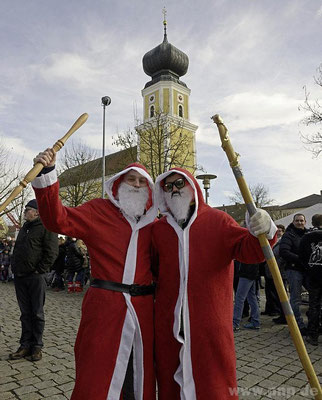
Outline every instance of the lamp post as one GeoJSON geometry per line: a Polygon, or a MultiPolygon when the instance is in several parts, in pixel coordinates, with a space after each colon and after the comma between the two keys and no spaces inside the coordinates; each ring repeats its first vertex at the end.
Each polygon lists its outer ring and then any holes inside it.
{"type": "Polygon", "coordinates": [[[213,179],[217,178],[217,176],[212,174],[202,174],[204,175],[200,175],[196,176],[196,178],[202,180],[203,185],[205,192],[205,199],[207,205],[208,203],[209,193],[208,191],[210,187],[210,180],[213,179]]]}
{"type": "Polygon", "coordinates": [[[102,198],[104,198],[104,190],[105,172],[105,110],[106,106],[110,105],[111,103],[111,98],[107,96],[103,96],[101,100],[103,108],[103,135],[102,154],[102,198]]]}

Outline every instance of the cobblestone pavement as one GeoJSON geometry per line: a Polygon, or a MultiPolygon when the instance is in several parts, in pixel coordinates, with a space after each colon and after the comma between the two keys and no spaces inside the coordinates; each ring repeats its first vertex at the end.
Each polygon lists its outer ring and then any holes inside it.
{"type": "MultiPolygon", "coordinates": [[[[46,320],[44,339],[43,359],[38,362],[31,362],[24,360],[8,361],[8,354],[16,350],[19,345],[20,328],[19,311],[15,296],[13,282],[6,284],[0,284],[1,314],[0,323],[2,330],[0,334],[0,400],[12,399],[29,400],[47,399],[54,400],[69,399],[73,388],[75,375],[74,366],[73,346],[80,319],[81,302],[84,294],[60,292],[56,293],[48,289],[45,308],[46,320]]],[[[282,399],[301,400],[314,398],[307,384],[307,380],[289,334],[287,326],[274,326],[271,321],[272,317],[262,316],[262,328],[258,331],[241,330],[235,334],[237,357],[237,370],[240,399],[258,400],[263,399],[282,399]]],[[[307,344],[308,352],[317,374],[322,383],[322,338],[317,348],[307,344]]],[[[304,314],[307,308],[303,306],[304,314]]]]}

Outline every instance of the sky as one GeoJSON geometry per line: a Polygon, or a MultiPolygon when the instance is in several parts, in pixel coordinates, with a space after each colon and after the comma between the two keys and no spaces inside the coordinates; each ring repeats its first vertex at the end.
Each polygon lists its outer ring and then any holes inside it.
{"type": "Polygon", "coordinates": [[[189,56],[189,66],[187,74],[181,78],[191,90],[190,101],[190,122],[199,126],[196,135],[197,162],[209,173],[218,175],[211,183],[209,202],[213,207],[231,203],[230,197],[238,189],[225,154],[222,149],[217,129],[210,117],[215,114],[220,114],[229,130],[232,146],[241,156],[240,161],[247,183],[251,185],[264,184],[275,204],[280,205],[322,191],[322,158],[314,158],[301,141],[301,134],[310,132],[301,122],[306,114],[299,107],[304,103],[306,86],[312,100],[321,98],[321,88],[313,82],[321,62],[322,1],[312,0],[257,1],[251,0],[183,0],[179,1],[107,0],[2,0],[0,18],[0,138],[9,150],[12,158],[20,158],[28,170],[35,155],[56,142],[82,113],[87,112],[90,118],[73,136],[65,146],[81,141],[96,150],[99,157],[102,153],[102,129],[103,110],[100,97],[110,95],[112,102],[106,109],[106,154],[118,151],[112,144],[112,137],[135,127],[135,114],[142,120],[143,114],[142,88],[151,78],[144,73],[142,63],[143,55],[163,41],[163,6],[167,11],[167,30],[169,42],[189,56]]]}

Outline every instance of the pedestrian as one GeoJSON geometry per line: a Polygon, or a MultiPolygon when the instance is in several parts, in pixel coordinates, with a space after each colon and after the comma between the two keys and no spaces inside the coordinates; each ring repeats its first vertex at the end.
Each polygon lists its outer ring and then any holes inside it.
{"type": "Polygon", "coordinates": [[[155,346],[157,379],[159,400],[175,400],[179,399],[202,400],[223,400],[237,398],[236,365],[232,320],[233,316],[233,259],[248,263],[261,262],[264,258],[256,235],[266,232],[271,240],[277,229],[266,212],[260,209],[250,220],[248,229],[243,228],[227,214],[205,204],[201,190],[195,178],[187,170],[176,168],[158,176],[155,186],[159,209],[163,217],[154,224],[152,236],[156,261],[157,286],[155,304],[155,346]]]}
{"type": "MultiPolygon", "coordinates": [[[[265,263],[265,295],[266,299],[265,308],[265,314],[273,316],[277,313],[277,317],[271,320],[276,324],[287,324],[279,297],[274,283],[273,278],[267,263],[265,263]]],[[[281,276],[283,282],[286,289],[286,283],[285,262],[280,255],[280,240],[285,232],[285,226],[281,224],[277,225],[277,241],[273,247],[273,251],[281,276]]]]}
{"type": "Polygon", "coordinates": [[[1,254],[0,255],[0,279],[3,283],[7,283],[8,281],[9,272],[9,268],[11,264],[11,257],[9,253],[9,248],[5,248],[1,254]]]}
{"type": "Polygon", "coordinates": [[[259,306],[257,298],[257,292],[259,273],[259,264],[252,264],[240,263],[239,272],[239,280],[235,300],[233,314],[233,329],[235,332],[239,330],[245,301],[247,298],[247,301],[250,306],[250,321],[243,325],[244,329],[259,330],[260,326],[260,313],[259,306]]]}
{"type": "Polygon", "coordinates": [[[302,286],[307,287],[307,275],[303,265],[299,257],[299,247],[301,239],[308,230],[305,228],[306,220],[304,214],[298,213],[294,215],[292,223],[290,223],[280,241],[279,250],[279,254],[284,260],[287,280],[289,285],[290,295],[290,303],[299,328],[303,337],[307,334],[307,329],[303,320],[300,309],[301,301],[302,286]]]}
{"type": "Polygon", "coordinates": [[[45,228],[39,216],[37,201],[33,199],[26,204],[24,211],[24,216],[25,222],[18,234],[12,256],[12,270],[14,274],[14,282],[17,299],[21,314],[20,320],[22,329],[20,341],[20,346],[16,352],[10,354],[9,358],[13,360],[20,359],[24,357],[30,361],[38,361],[42,359],[43,333],[45,324],[44,309],[46,287],[45,274],[52,266],[58,254],[58,241],[57,234],[50,231],[45,228]]]}
{"type": "Polygon", "coordinates": [[[66,249],[65,240],[62,236],[58,238],[59,248],[59,253],[57,258],[53,266],[53,270],[55,271],[54,280],[52,286],[54,290],[54,291],[58,292],[59,291],[63,291],[65,288],[64,279],[63,275],[65,270],[65,265],[66,249]]]}
{"type": "Polygon", "coordinates": [[[314,346],[318,346],[319,326],[322,304],[322,214],[316,214],[312,216],[312,222],[313,230],[307,233],[302,237],[299,248],[299,256],[308,274],[308,280],[309,302],[307,334],[306,341],[314,346]]]}
{"type": "Polygon", "coordinates": [[[151,236],[152,224],[156,217],[156,209],[153,205],[153,181],[142,165],[132,164],[106,181],[104,186],[109,199],[94,199],[75,208],[63,206],[59,198],[59,185],[54,165],[56,156],[53,149],[47,149],[34,158],[35,163],[40,162],[45,166],[41,175],[33,181],[41,217],[47,227],[65,235],[83,240],[90,255],[93,280],[84,297],[81,320],[75,345],[76,379],[71,400],[90,400],[122,399],[151,400],[155,399],[155,380],[153,354],[153,291],[151,265],[151,236]]]}
{"type": "Polygon", "coordinates": [[[68,237],[66,243],[66,264],[67,274],[66,278],[68,287],[68,293],[77,292],[82,292],[83,288],[84,272],[83,264],[84,262],[84,258],[83,254],[81,250],[77,245],[77,239],[68,237]]]}

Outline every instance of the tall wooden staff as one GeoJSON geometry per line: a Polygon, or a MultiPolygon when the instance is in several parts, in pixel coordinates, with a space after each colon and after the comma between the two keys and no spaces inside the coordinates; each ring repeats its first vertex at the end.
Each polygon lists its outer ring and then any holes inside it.
{"type": "MultiPolygon", "coordinates": [[[[314,396],[316,400],[322,400],[322,392],[321,387],[307,352],[299,329],[287,296],[277,263],[265,234],[259,234],[258,238],[264,255],[272,275],[287,322],[292,338],[300,359],[309,381],[314,396]]],[[[242,173],[238,159],[239,154],[235,153],[230,141],[227,129],[219,115],[215,115],[211,118],[217,125],[222,144],[222,147],[226,154],[229,161],[250,216],[254,215],[256,211],[256,208],[249,189],[242,173]]]]}
{"type": "MultiPolygon", "coordinates": [[[[18,186],[14,189],[6,200],[0,206],[0,213],[10,204],[27,185],[29,183],[34,180],[36,176],[40,173],[43,168],[44,167],[42,163],[36,163],[34,166],[20,182],[18,186]]],[[[69,137],[85,123],[88,118],[88,114],[84,113],[79,117],[65,135],[60,139],[53,145],[53,149],[57,152],[62,148],[69,137]]]]}

